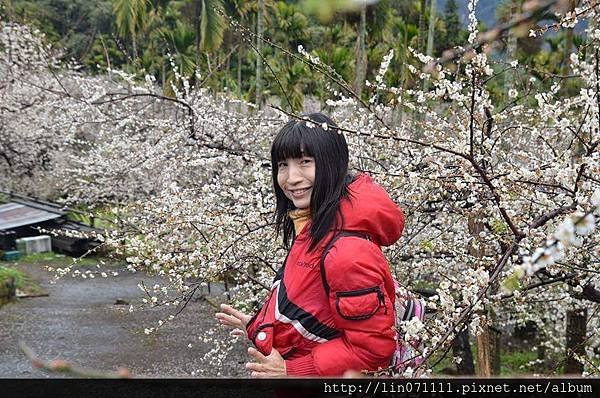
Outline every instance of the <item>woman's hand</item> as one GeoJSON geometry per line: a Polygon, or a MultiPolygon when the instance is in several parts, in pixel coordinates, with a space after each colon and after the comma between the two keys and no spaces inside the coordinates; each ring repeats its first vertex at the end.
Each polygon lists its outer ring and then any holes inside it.
{"type": "Polygon", "coordinates": [[[237,310],[230,306],[226,304],[221,304],[221,310],[224,312],[219,312],[215,314],[216,317],[221,324],[235,329],[231,333],[232,335],[243,336],[247,336],[246,327],[251,317],[251,316],[237,310]]]}
{"type": "Polygon", "coordinates": [[[247,350],[250,355],[256,362],[250,362],[246,363],[246,368],[252,371],[251,376],[255,378],[277,378],[286,376],[286,368],[284,360],[278,351],[273,347],[269,356],[265,356],[257,350],[251,347],[247,350]]]}

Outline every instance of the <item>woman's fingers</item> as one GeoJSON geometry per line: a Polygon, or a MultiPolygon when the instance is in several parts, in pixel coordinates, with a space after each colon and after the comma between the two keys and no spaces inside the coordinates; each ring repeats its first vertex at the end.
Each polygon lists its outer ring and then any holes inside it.
{"type": "Polygon", "coordinates": [[[226,304],[221,304],[221,310],[224,312],[217,312],[215,316],[219,322],[221,324],[225,326],[235,328],[230,334],[238,336],[246,336],[246,326],[251,317],[241,312],[226,304]]]}
{"type": "Polygon", "coordinates": [[[265,356],[257,350],[252,347],[249,347],[248,350],[249,355],[254,359],[260,363],[265,362],[266,358],[266,356],[265,356]]]}
{"type": "Polygon", "coordinates": [[[221,313],[217,313],[216,316],[220,323],[226,326],[237,328],[243,328],[242,322],[238,319],[232,316],[225,314],[221,313]]]}
{"type": "Polygon", "coordinates": [[[251,371],[251,377],[262,378],[267,377],[271,378],[276,377],[284,377],[286,374],[285,362],[277,350],[273,347],[271,354],[267,356],[264,355],[254,348],[250,347],[248,350],[249,355],[257,362],[249,362],[246,364],[246,368],[251,371]]]}
{"type": "Polygon", "coordinates": [[[262,364],[258,363],[248,362],[250,363],[246,363],[246,369],[256,372],[264,372],[265,370],[264,366],[262,364]]]}
{"type": "Polygon", "coordinates": [[[266,361],[266,356],[265,356],[254,348],[250,347],[248,350],[249,355],[257,362],[249,362],[245,364],[247,370],[251,371],[251,377],[260,378],[268,377],[268,370],[264,364],[266,361]]]}
{"type": "Polygon", "coordinates": [[[221,310],[225,313],[230,315],[238,319],[243,323],[246,324],[249,320],[251,317],[248,315],[242,312],[237,310],[230,306],[226,304],[221,304],[221,310]]]}

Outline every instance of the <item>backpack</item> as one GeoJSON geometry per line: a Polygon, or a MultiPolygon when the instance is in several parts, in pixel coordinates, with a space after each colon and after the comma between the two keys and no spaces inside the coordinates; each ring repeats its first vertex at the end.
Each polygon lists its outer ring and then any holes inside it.
{"type": "MultiPolygon", "coordinates": [[[[389,367],[393,374],[401,374],[409,368],[415,369],[423,363],[424,359],[422,354],[424,349],[424,343],[420,340],[404,341],[404,331],[402,325],[402,321],[408,321],[416,317],[419,321],[424,321],[425,309],[425,302],[407,289],[403,288],[393,277],[395,292],[395,302],[394,306],[396,338],[396,348],[389,367]]],[[[320,262],[320,269],[322,282],[327,293],[330,289],[326,277],[324,261],[327,255],[334,243],[339,239],[343,237],[352,236],[357,237],[371,241],[369,235],[363,233],[348,231],[339,231],[328,243],[325,247],[321,255],[320,262]]],[[[382,372],[376,372],[378,375],[382,372]]]]}

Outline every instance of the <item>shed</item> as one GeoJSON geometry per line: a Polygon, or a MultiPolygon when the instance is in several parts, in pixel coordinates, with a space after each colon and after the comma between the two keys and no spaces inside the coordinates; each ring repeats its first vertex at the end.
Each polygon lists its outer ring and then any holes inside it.
{"type": "Polygon", "coordinates": [[[53,251],[79,257],[89,250],[99,245],[97,240],[64,235],[61,231],[102,232],[97,229],[68,219],[66,215],[68,209],[61,205],[50,202],[11,193],[9,203],[0,205],[0,250],[10,250],[15,248],[15,239],[40,235],[38,228],[57,232],[52,235],[52,247],[53,251]]]}

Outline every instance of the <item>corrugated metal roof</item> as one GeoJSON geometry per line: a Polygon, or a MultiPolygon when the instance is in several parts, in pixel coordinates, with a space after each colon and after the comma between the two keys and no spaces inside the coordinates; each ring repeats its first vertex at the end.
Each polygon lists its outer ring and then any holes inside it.
{"type": "Polygon", "coordinates": [[[0,231],[38,223],[45,221],[56,219],[62,217],[61,213],[51,212],[17,203],[7,203],[9,204],[0,205],[0,231]]]}

